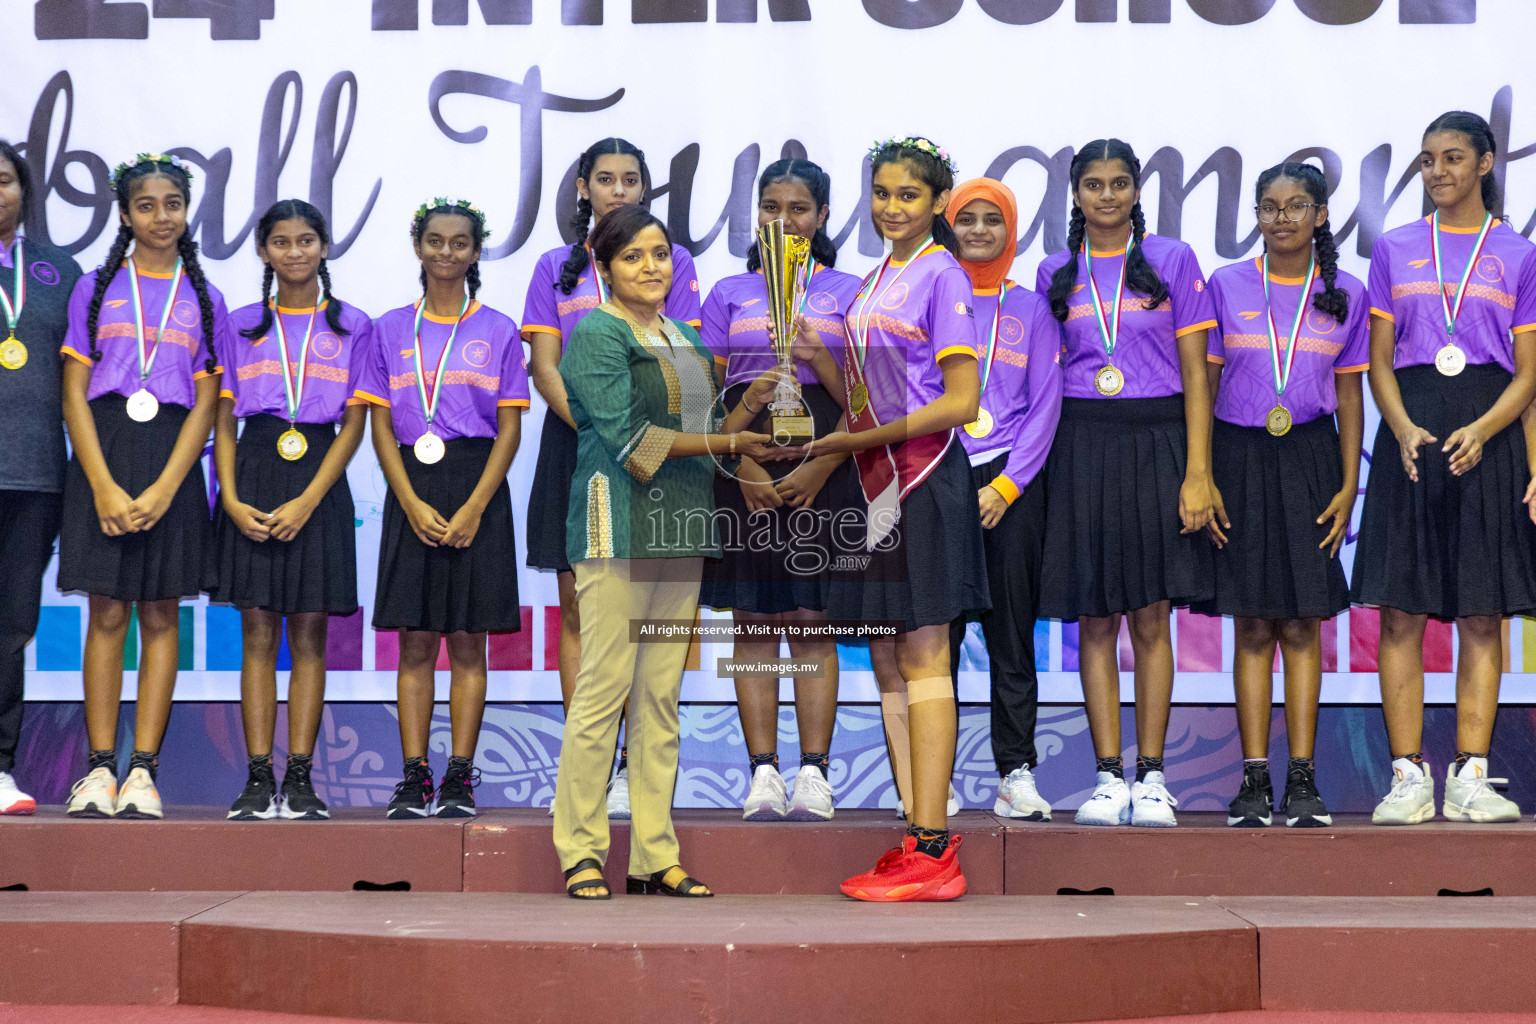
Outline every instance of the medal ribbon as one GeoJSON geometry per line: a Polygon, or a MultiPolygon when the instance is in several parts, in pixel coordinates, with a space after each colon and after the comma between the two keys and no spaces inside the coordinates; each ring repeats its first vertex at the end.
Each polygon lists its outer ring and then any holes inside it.
{"type": "Polygon", "coordinates": [[[18,238],[15,243],[13,268],[14,274],[13,286],[14,302],[0,288],[0,303],[3,307],[8,333],[13,337],[24,307],[26,294],[26,285],[24,269],[23,239],[18,238]]]}
{"type": "MultiPolygon", "coordinates": [[[[153,347],[147,345],[142,293],[136,261],[130,258],[130,271],[129,280],[135,315],[136,349],[142,384],[148,378],[176,300],[184,273],[183,261],[178,256],[153,347]]],[[[207,339],[210,345],[213,339],[207,339]]]]}
{"type": "Polygon", "coordinates": [[[1121,306],[1126,281],[1129,253],[1135,233],[1128,239],[1116,287],[1112,319],[1104,311],[1101,295],[1093,274],[1091,244],[1083,248],[1088,274],[1088,280],[1095,317],[1100,330],[1107,357],[1112,361],[1121,321],[1121,306]]]}
{"type": "Polygon", "coordinates": [[[590,245],[586,245],[589,267],[594,281],[600,304],[608,304],[609,296],[606,287],[601,275],[597,270],[595,260],[590,245]]]}
{"type": "Polygon", "coordinates": [[[1271,364],[1276,395],[1280,397],[1286,389],[1293,366],[1300,332],[1302,328],[1317,273],[1315,254],[1310,258],[1308,270],[1298,303],[1282,364],[1279,337],[1270,302],[1270,283],[1268,267],[1268,254],[1263,257],[1261,272],[1263,277],[1266,317],[1271,364]]]}
{"type": "Polygon", "coordinates": [[[870,326],[868,317],[862,314],[872,302],[876,305],[896,286],[905,270],[909,267],[933,245],[931,234],[918,248],[907,262],[903,264],[889,285],[876,296],[875,291],[892,261],[894,254],[888,255],[878,270],[868,278],[850,307],[849,312],[853,313],[853,306],[860,306],[860,315],[854,318],[854,325],[848,332],[848,339],[851,344],[858,366],[862,372],[867,355],[868,335],[870,326]],[[858,321],[861,317],[864,323],[860,331],[858,321]]]}
{"type": "Polygon", "coordinates": [[[981,367],[980,380],[980,394],[983,398],[994,360],[1000,335],[1000,328],[1003,306],[1009,282],[1005,280],[999,287],[997,308],[995,312],[985,353],[985,357],[981,367]]]}
{"type": "Polygon", "coordinates": [[[329,299],[322,291],[317,305],[311,312],[308,326],[304,336],[297,369],[297,380],[293,378],[290,368],[290,354],[281,312],[273,301],[274,319],[282,356],[281,365],[290,425],[295,424],[307,382],[307,366],[313,329],[320,306],[329,299]]]}
{"type": "Polygon", "coordinates": [[[1454,336],[1455,325],[1460,313],[1468,285],[1492,227],[1495,222],[1491,212],[1487,213],[1472,252],[1455,293],[1454,306],[1446,295],[1440,240],[1439,213],[1438,208],[1431,217],[1432,241],[1432,257],[1448,336],[1454,336]]]}
{"type": "Polygon", "coordinates": [[[418,389],[428,432],[430,432],[439,403],[444,378],[443,370],[454,343],[457,331],[468,309],[470,298],[466,292],[460,313],[440,355],[429,396],[424,370],[424,361],[421,343],[421,325],[425,314],[426,298],[424,297],[418,307],[414,327],[414,352],[418,389]]]}

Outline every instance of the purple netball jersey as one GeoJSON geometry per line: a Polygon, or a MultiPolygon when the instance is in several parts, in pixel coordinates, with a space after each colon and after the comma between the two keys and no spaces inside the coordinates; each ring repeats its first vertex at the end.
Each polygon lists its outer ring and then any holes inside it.
{"type": "MultiPolygon", "coordinates": [[[[1095,376],[1104,366],[1113,364],[1123,375],[1124,385],[1114,398],[1148,398],[1183,393],[1177,339],[1189,333],[1216,327],[1214,308],[1193,250],[1183,241],[1150,234],[1143,237],[1142,248],[1147,260],[1169,289],[1169,298],[1150,311],[1145,308],[1146,298],[1132,293],[1127,285],[1120,304],[1121,320],[1113,357],[1107,355],[1092,299],[1085,256],[1079,252],[1077,286],[1068,299],[1069,317],[1063,326],[1065,395],[1071,398],[1103,398],[1095,386],[1095,376]]],[[[1124,249],[1113,252],[1092,252],[1094,278],[1112,323],[1114,296],[1126,255],[1124,249]]],[[[1054,271],[1065,264],[1070,254],[1064,251],[1047,257],[1038,267],[1036,290],[1046,297],[1054,271]]]]}
{"type": "MultiPolygon", "coordinates": [[[[1365,371],[1369,362],[1369,303],[1362,282],[1345,272],[1338,271],[1335,285],[1348,296],[1348,316],[1343,324],[1312,306],[1310,299],[1297,342],[1297,350],[1282,398],[1276,394],[1265,306],[1261,257],[1221,267],[1209,278],[1219,326],[1209,337],[1208,360],[1224,364],[1214,415],[1229,424],[1252,427],[1265,426],[1267,413],[1278,404],[1284,406],[1297,424],[1335,413],[1337,402],[1334,374],[1365,371]]],[[[1290,336],[1304,280],[1271,276],[1269,302],[1282,354],[1290,336]]],[[[1319,276],[1308,294],[1314,296],[1325,289],[1319,276]]]]}
{"type": "MultiPolygon", "coordinates": [[[[703,305],[701,339],[718,360],[726,361],[726,385],[749,382],[775,366],[777,362],[768,333],[770,320],[766,304],[766,289],[761,272],[750,272],[729,277],[716,284],[703,305]]],[[[832,268],[817,267],[806,296],[804,314],[838,364],[842,364],[845,335],[844,316],[860,285],[860,279],[832,268]]],[[[804,362],[796,364],[796,379],[805,384],[819,383],[812,368],[804,362]]]]}
{"type": "MultiPolygon", "coordinates": [[[[571,293],[567,295],[558,288],[562,267],[570,255],[570,245],[565,245],[544,253],[537,262],[527,291],[522,332],[524,339],[535,333],[554,334],[562,339],[562,350],[576,324],[600,304],[595,268],[589,264],[581,273],[571,293]]],[[[663,312],[668,318],[698,326],[700,322],[700,291],[693,260],[687,249],[679,245],[672,245],[673,280],[663,312]]]]}
{"type": "Polygon", "coordinates": [[[275,319],[279,316],[288,342],[288,373],[297,377],[306,334],[310,340],[296,422],[320,424],[339,422],[347,406],[364,402],[355,396],[362,367],[371,352],[372,321],[353,305],[343,304],[340,319],[346,335],[334,334],[326,319],[326,304],[314,310],[277,307],[273,325],[259,339],[247,339],[239,332],[256,327],[262,319],[263,303],[252,303],[234,312],[227,345],[222,354],[222,396],[233,400],[236,419],[265,413],[284,418],[289,416],[282,364],[284,359],[275,319]]]}
{"type": "MultiPolygon", "coordinates": [[[[173,283],[173,274],[138,271],[146,344],[157,346],[147,381],[141,383],[133,299],[128,275],[134,271],[130,260],[119,270],[106,289],[98,318],[97,346],[103,358],[93,362],[87,331],[87,313],[99,271],[88,272],[78,280],[69,303],[69,329],[60,353],[94,367],[87,395],[88,401],[112,392],[126,397],[144,387],[160,402],[191,408],[195,403],[195,381],[210,375],[207,366],[211,339],[205,339],[198,299],[190,279],[182,275],[163,338],[158,338],[160,321],[173,283]]],[[[222,294],[209,282],[207,290],[214,309],[213,352],[222,351],[231,324],[222,294]]]]}
{"type": "MultiPolygon", "coordinates": [[[[497,409],[500,405],[527,408],[530,404],[528,377],[517,325],[509,316],[474,301],[459,326],[452,350],[444,367],[444,379],[432,432],[445,440],[461,437],[496,437],[497,409]]],[[[417,380],[414,340],[416,303],[390,311],[374,321],[371,355],[364,362],[355,396],[390,409],[393,428],[399,443],[413,445],[426,431],[426,420],[417,380]]],[[[421,319],[421,345],[429,389],[435,380],[438,364],[457,318],[427,315],[421,319]]]]}

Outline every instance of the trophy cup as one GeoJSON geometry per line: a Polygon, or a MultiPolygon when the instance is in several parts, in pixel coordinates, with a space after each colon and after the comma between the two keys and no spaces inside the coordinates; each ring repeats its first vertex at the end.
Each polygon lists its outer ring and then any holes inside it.
{"type": "Polygon", "coordinates": [[[813,441],[813,420],[804,404],[791,353],[796,331],[795,319],[801,310],[812,265],[809,240],[786,232],[784,222],[777,220],[758,228],[758,248],[767,291],[769,316],[773,329],[774,349],[781,377],[770,405],[770,432],[774,444],[781,446],[801,446],[813,441]]]}

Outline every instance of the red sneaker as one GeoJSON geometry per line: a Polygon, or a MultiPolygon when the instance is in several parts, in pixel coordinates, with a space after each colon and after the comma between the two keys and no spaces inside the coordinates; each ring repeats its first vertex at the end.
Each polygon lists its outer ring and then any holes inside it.
{"type": "Polygon", "coordinates": [[[907,834],[900,848],[891,850],[882,856],[873,870],[853,877],[842,883],[841,891],[852,898],[872,902],[947,901],[963,896],[967,890],[967,884],[958,864],[958,850],[962,841],[960,835],[953,835],[943,856],[937,859],[916,851],[916,837],[907,834]]]}

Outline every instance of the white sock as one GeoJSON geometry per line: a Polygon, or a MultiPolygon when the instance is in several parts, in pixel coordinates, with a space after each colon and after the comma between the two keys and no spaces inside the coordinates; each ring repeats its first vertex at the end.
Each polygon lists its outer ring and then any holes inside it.
{"type": "Polygon", "coordinates": [[[1457,773],[1458,778],[1471,779],[1488,778],[1488,758],[1481,756],[1474,756],[1468,758],[1464,764],[1460,767],[1457,773]]]}

